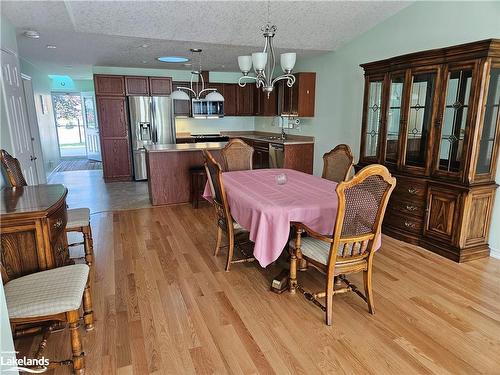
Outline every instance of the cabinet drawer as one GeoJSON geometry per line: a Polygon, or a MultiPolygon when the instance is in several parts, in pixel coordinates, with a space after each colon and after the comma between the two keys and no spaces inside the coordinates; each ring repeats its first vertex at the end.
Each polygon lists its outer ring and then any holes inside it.
{"type": "Polygon", "coordinates": [[[425,197],[415,197],[414,199],[408,200],[405,194],[393,193],[390,200],[388,205],[388,209],[399,212],[406,215],[410,215],[418,217],[423,218],[425,213],[425,197]]]}
{"type": "Polygon", "coordinates": [[[386,213],[384,220],[384,225],[388,226],[402,230],[411,232],[417,234],[421,234],[423,227],[423,219],[404,214],[398,211],[392,209],[388,209],[386,213]]]}
{"type": "Polygon", "coordinates": [[[427,184],[424,182],[412,179],[408,179],[403,177],[397,177],[397,181],[396,186],[393,195],[411,202],[420,200],[425,201],[427,184]]]}
{"type": "Polygon", "coordinates": [[[49,224],[50,240],[52,242],[65,230],[67,222],[67,209],[64,203],[58,210],[51,215],[48,219],[49,224]]]}

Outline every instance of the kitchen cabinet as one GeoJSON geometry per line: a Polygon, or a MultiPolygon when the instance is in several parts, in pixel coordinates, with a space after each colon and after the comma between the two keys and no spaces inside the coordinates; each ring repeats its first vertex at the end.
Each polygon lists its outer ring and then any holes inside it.
{"type": "Polygon", "coordinates": [[[419,52],[361,65],[365,72],[365,83],[359,168],[374,163],[386,165],[398,181],[390,200],[383,224],[383,231],[396,238],[419,245],[455,261],[461,262],[489,256],[488,237],[496,188],[495,177],[500,146],[500,56],[500,40],[491,39],[445,48],[419,52]]]}
{"type": "Polygon", "coordinates": [[[172,79],[169,77],[149,77],[149,87],[150,95],[153,96],[169,96],[172,92],[172,79]]]}
{"type": "Polygon", "coordinates": [[[269,168],[269,142],[257,141],[253,140],[255,141],[251,141],[251,144],[254,149],[253,160],[253,168],[258,169],[269,168]]]}
{"type": "Polygon", "coordinates": [[[127,106],[126,97],[100,96],[96,96],[96,101],[100,127],[100,138],[103,161],[103,175],[106,182],[115,181],[132,180],[132,175],[128,119],[127,106]]]}
{"type": "Polygon", "coordinates": [[[224,84],[224,93],[223,95],[225,100],[224,102],[224,106],[225,116],[236,116],[237,114],[237,91],[238,85],[236,84],[224,84]]]}
{"type": "Polygon", "coordinates": [[[278,113],[282,116],[309,117],[314,117],[315,109],[315,89],[316,73],[312,72],[302,72],[298,73],[295,73],[296,81],[292,87],[288,87],[285,80],[280,81],[278,85],[278,113]]]}
{"type": "Polygon", "coordinates": [[[95,95],[120,96],[125,96],[125,81],[123,76],[111,75],[94,75],[95,95]]]}
{"type": "Polygon", "coordinates": [[[125,81],[126,95],[131,96],[149,96],[149,81],[148,77],[142,76],[125,76],[125,81]]]}
{"type": "Polygon", "coordinates": [[[237,85],[236,96],[237,107],[236,114],[239,116],[250,116],[254,115],[254,93],[255,85],[247,83],[243,88],[237,85]]]}
{"type": "Polygon", "coordinates": [[[272,117],[278,115],[277,103],[277,99],[276,88],[270,93],[269,98],[262,90],[262,88],[255,88],[254,103],[254,116],[263,116],[272,117]]]}
{"type": "MultiPolygon", "coordinates": [[[[174,114],[177,117],[187,117],[191,116],[191,101],[179,100],[173,100],[173,104],[174,114]]],[[[179,82],[177,81],[172,83],[172,91],[176,91],[178,87],[190,87],[188,82],[179,82]]],[[[191,97],[190,93],[185,91],[190,97],[191,97]]]]}

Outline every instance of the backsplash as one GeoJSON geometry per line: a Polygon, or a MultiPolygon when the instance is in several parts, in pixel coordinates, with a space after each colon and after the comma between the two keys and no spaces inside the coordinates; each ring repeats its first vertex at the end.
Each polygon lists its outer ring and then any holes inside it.
{"type": "Polygon", "coordinates": [[[251,131],[255,129],[254,121],[254,117],[228,117],[213,119],[203,119],[181,118],[176,118],[175,123],[177,133],[185,132],[189,132],[193,134],[201,134],[218,133],[222,131],[251,131]]]}

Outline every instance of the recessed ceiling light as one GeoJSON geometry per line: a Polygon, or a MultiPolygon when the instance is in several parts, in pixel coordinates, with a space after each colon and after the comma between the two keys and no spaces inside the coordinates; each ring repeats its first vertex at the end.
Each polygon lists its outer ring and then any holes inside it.
{"type": "Polygon", "coordinates": [[[33,30],[27,30],[25,31],[24,32],[24,36],[29,38],[36,39],[40,38],[40,35],[37,31],[33,30]]]}
{"type": "Polygon", "coordinates": [[[143,44],[139,47],[146,48],[150,47],[149,46],[148,44],[143,44]]]}
{"type": "Polygon", "coordinates": [[[57,48],[56,45],[47,45],[46,48],[49,49],[56,49],[57,48]]]}
{"type": "Polygon", "coordinates": [[[146,60],[143,60],[142,63],[145,64],[149,61],[146,60]]]}
{"type": "Polygon", "coordinates": [[[189,59],[184,57],[174,56],[166,56],[162,57],[158,57],[158,60],[163,62],[170,63],[184,63],[189,61],[189,59]]]}

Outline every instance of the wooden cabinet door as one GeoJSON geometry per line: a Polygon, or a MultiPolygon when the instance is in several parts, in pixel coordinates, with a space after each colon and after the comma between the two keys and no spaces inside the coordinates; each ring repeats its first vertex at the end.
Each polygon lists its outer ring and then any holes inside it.
{"type": "Polygon", "coordinates": [[[128,123],[126,105],[126,97],[97,97],[96,99],[97,103],[101,137],[128,137],[128,123]]]}
{"type": "Polygon", "coordinates": [[[126,97],[96,97],[97,102],[99,121],[101,130],[100,132],[101,148],[103,160],[103,173],[105,181],[122,180],[129,180],[132,176],[128,123],[126,97]]]}
{"type": "Polygon", "coordinates": [[[111,75],[94,75],[95,95],[120,96],[125,96],[125,82],[123,76],[111,75]]]}
{"type": "Polygon", "coordinates": [[[460,231],[460,212],[462,209],[462,195],[460,191],[456,191],[450,190],[448,186],[443,188],[438,186],[429,185],[427,196],[427,215],[424,228],[424,236],[457,244],[460,231]]]}
{"type": "MultiPolygon", "coordinates": [[[[189,117],[191,114],[191,101],[179,100],[173,100],[173,103],[174,115],[178,117],[189,117]]],[[[176,91],[178,87],[189,87],[189,82],[173,82],[172,85],[172,91],[176,91]]]]}
{"type": "Polygon", "coordinates": [[[105,179],[113,180],[128,179],[132,176],[130,155],[129,142],[126,138],[119,139],[113,138],[109,138],[107,139],[102,139],[103,165],[103,171],[105,179]]]}
{"type": "Polygon", "coordinates": [[[149,77],[149,81],[150,93],[151,96],[167,96],[171,94],[172,90],[172,81],[170,77],[149,77]]]}
{"type": "Polygon", "coordinates": [[[253,107],[254,105],[254,85],[248,84],[244,87],[237,86],[237,116],[249,116],[253,115],[254,111],[253,107]]]}
{"type": "Polygon", "coordinates": [[[269,116],[269,117],[278,115],[277,104],[277,92],[278,88],[276,88],[272,91],[268,97],[267,93],[264,93],[261,88],[255,88],[254,101],[254,114],[257,116],[269,116]]]}
{"type": "Polygon", "coordinates": [[[126,95],[133,96],[133,95],[140,96],[149,96],[149,82],[148,77],[130,76],[126,76],[125,79],[126,95]]]}
{"type": "Polygon", "coordinates": [[[315,87],[316,73],[308,72],[298,73],[297,76],[298,77],[297,81],[292,89],[292,103],[291,110],[292,114],[302,117],[314,117],[315,109],[315,87]]]}
{"type": "Polygon", "coordinates": [[[238,85],[236,84],[224,84],[224,111],[226,116],[236,116],[237,114],[237,91],[238,85]]]}

